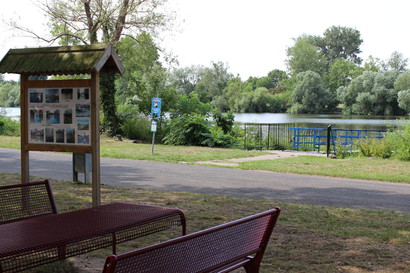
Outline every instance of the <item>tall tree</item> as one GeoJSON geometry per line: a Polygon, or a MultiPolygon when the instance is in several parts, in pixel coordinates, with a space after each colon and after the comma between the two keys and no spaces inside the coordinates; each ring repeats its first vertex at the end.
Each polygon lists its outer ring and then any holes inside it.
{"type": "Polygon", "coordinates": [[[343,58],[354,63],[359,64],[362,62],[362,59],[357,55],[361,53],[360,47],[363,41],[360,36],[360,32],[357,30],[352,28],[339,26],[333,26],[327,29],[326,29],[323,35],[323,38],[316,40],[318,46],[321,48],[322,52],[326,55],[329,65],[338,59],[343,58]]]}
{"type": "Polygon", "coordinates": [[[408,113],[406,114],[410,114],[410,90],[405,90],[398,92],[398,106],[402,109],[408,113]]]}
{"type": "Polygon", "coordinates": [[[287,78],[286,72],[278,69],[277,69],[270,71],[267,76],[261,77],[257,79],[255,79],[255,88],[262,87],[264,87],[270,90],[277,89],[280,85],[281,81],[287,78]]]}
{"type": "Polygon", "coordinates": [[[195,90],[198,94],[202,102],[209,102],[213,99],[211,98],[221,95],[223,90],[226,86],[229,80],[233,78],[232,74],[228,72],[229,66],[222,62],[212,62],[212,67],[204,69],[200,79],[195,88],[195,90]]]}
{"type": "Polygon", "coordinates": [[[329,112],[333,111],[332,107],[334,106],[334,99],[329,90],[324,87],[322,80],[319,74],[312,71],[307,71],[298,74],[296,86],[293,92],[292,96],[292,100],[293,104],[289,111],[292,113],[313,114],[318,113],[329,112]]]}
{"type": "Polygon", "coordinates": [[[200,80],[203,73],[204,67],[200,65],[192,65],[192,66],[174,69],[170,76],[170,84],[176,89],[179,94],[185,94],[187,95],[195,90],[195,87],[200,80]]]}
{"type": "Polygon", "coordinates": [[[364,71],[377,72],[381,71],[383,68],[383,62],[378,58],[376,58],[371,55],[365,61],[363,65],[363,67],[364,71]]]}
{"type": "Polygon", "coordinates": [[[295,75],[301,72],[312,71],[317,73],[322,76],[323,76],[326,71],[326,57],[323,53],[319,51],[317,46],[314,44],[317,37],[305,35],[296,38],[294,46],[287,49],[287,57],[286,63],[289,70],[295,75]]]}
{"type": "Polygon", "coordinates": [[[398,76],[394,83],[394,89],[397,91],[410,90],[410,71],[406,71],[398,76]]]}
{"type": "MultiPolygon", "coordinates": [[[[171,25],[172,19],[170,11],[162,8],[168,0],[51,0],[38,0],[38,4],[49,18],[50,24],[50,31],[51,37],[42,37],[30,29],[18,25],[14,22],[13,26],[30,34],[35,38],[51,43],[58,42],[65,45],[80,44],[107,43],[116,45],[122,36],[129,36],[135,38],[141,33],[145,32],[155,35],[160,31],[168,30],[171,25]]],[[[105,125],[110,128],[111,134],[115,133],[118,122],[115,109],[116,108],[115,101],[114,76],[109,74],[101,76],[101,104],[104,111],[105,125]]]]}
{"type": "Polygon", "coordinates": [[[0,107],[18,107],[20,104],[20,87],[18,83],[13,81],[4,81],[0,82],[0,107]]]}
{"type": "Polygon", "coordinates": [[[384,65],[384,69],[387,70],[395,70],[400,73],[402,73],[407,70],[408,59],[406,58],[404,58],[403,54],[400,53],[396,51],[394,51],[391,55],[390,57],[384,65]]]}
{"type": "Polygon", "coordinates": [[[122,77],[118,77],[116,81],[117,91],[118,89],[117,101],[122,105],[132,106],[131,108],[125,107],[120,107],[126,111],[119,114],[124,119],[129,119],[130,114],[134,116],[136,114],[128,111],[130,109],[136,109],[148,116],[151,109],[151,99],[154,97],[161,97],[163,101],[162,108],[162,112],[166,112],[172,104],[176,94],[175,90],[171,88],[167,85],[168,77],[168,73],[162,66],[159,60],[159,51],[151,36],[144,32],[137,37],[137,41],[129,37],[123,37],[117,47],[120,57],[124,60],[123,62],[126,72],[122,77]]]}
{"type": "Polygon", "coordinates": [[[404,112],[398,107],[398,91],[394,89],[394,84],[398,75],[397,71],[387,71],[375,72],[367,71],[358,77],[352,80],[348,86],[339,88],[337,91],[338,99],[345,105],[344,112],[348,114],[379,115],[400,115],[404,112]]]}
{"type": "Polygon", "coordinates": [[[327,85],[331,92],[336,96],[336,90],[341,86],[347,86],[350,81],[355,78],[362,74],[362,68],[356,64],[343,58],[340,58],[333,62],[326,77],[327,85]]]}
{"type": "Polygon", "coordinates": [[[121,39],[117,46],[117,50],[125,69],[125,74],[121,77],[117,77],[116,84],[118,103],[122,104],[130,102],[136,94],[138,88],[145,88],[142,83],[144,75],[151,72],[150,71],[155,67],[161,66],[159,59],[159,51],[150,34],[143,32],[136,37],[136,40],[130,37],[125,37],[121,39]],[[133,88],[129,87],[133,86],[133,88]]]}
{"type": "Polygon", "coordinates": [[[142,32],[147,32],[152,34],[156,34],[160,31],[168,30],[172,27],[173,13],[162,8],[168,0],[60,0],[37,0],[37,4],[44,12],[48,18],[51,36],[44,37],[34,31],[28,27],[19,25],[15,20],[11,24],[13,27],[29,34],[34,38],[50,43],[57,42],[64,44],[89,44],[101,42],[115,45],[123,36],[128,36],[135,37],[142,32]]]}

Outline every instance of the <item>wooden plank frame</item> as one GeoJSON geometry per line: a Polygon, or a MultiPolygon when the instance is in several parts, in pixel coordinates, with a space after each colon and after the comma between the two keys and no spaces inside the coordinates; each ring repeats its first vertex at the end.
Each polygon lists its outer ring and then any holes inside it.
{"type": "Polygon", "coordinates": [[[99,73],[95,72],[91,74],[91,79],[83,80],[29,80],[29,74],[21,74],[21,149],[21,183],[29,182],[29,151],[49,151],[60,152],[89,153],[92,157],[92,205],[97,206],[101,204],[100,187],[100,147],[99,124],[99,73]],[[65,87],[69,88],[82,87],[90,87],[90,124],[91,128],[89,145],[54,144],[38,144],[29,142],[29,107],[28,90],[31,88],[63,88],[65,87]]]}

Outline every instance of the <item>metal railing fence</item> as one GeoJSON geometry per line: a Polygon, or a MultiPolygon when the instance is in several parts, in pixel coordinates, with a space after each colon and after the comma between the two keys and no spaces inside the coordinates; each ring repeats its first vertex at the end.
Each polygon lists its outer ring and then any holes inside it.
{"type": "Polygon", "coordinates": [[[244,131],[244,148],[249,150],[252,149],[264,150],[262,149],[271,150],[278,150],[291,149],[292,145],[290,141],[292,137],[292,131],[288,129],[296,124],[266,124],[248,123],[243,125],[244,131]]]}

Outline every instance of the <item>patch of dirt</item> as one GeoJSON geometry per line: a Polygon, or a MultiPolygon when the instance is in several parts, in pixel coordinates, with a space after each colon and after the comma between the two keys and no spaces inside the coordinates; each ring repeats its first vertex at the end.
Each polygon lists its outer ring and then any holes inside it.
{"type": "Polygon", "coordinates": [[[77,272],[80,273],[101,273],[104,265],[105,263],[105,258],[101,257],[97,257],[88,255],[82,255],[75,257],[69,259],[74,263],[74,264],[79,271],[77,272]]]}
{"type": "Polygon", "coordinates": [[[223,160],[201,161],[194,162],[196,163],[194,164],[204,165],[215,165],[220,166],[235,167],[239,165],[239,163],[244,162],[262,160],[273,160],[277,159],[309,155],[310,156],[319,156],[326,157],[326,154],[315,152],[310,152],[290,151],[267,151],[271,153],[271,154],[252,157],[240,158],[229,159],[223,160]]]}

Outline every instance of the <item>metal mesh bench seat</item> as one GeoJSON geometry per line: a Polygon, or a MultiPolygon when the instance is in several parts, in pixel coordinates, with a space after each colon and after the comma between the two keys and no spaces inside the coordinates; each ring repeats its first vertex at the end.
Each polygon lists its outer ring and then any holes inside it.
{"type": "MultiPolygon", "coordinates": [[[[184,214],[178,209],[136,204],[120,203],[113,203],[95,207],[59,214],[51,212],[42,205],[32,213],[30,209],[21,214],[20,220],[5,213],[4,221],[0,226],[0,272],[17,272],[44,264],[74,256],[102,248],[112,246],[114,254],[116,250],[116,244],[175,227],[182,226],[182,234],[186,234],[186,222],[184,214]]],[[[36,204],[30,197],[26,201],[27,196],[37,196],[32,189],[42,184],[49,186],[49,181],[31,183],[15,186],[20,189],[20,193],[14,194],[6,194],[8,199],[14,200],[11,195],[20,201],[14,204],[24,203],[23,208],[36,204]]],[[[0,187],[0,196],[4,187],[9,193],[14,186],[0,187]]],[[[19,206],[8,206],[14,211],[22,210],[19,206]]],[[[54,200],[51,193],[50,200],[54,200]]]]}
{"type": "Polygon", "coordinates": [[[0,186],[0,225],[12,222],[19,221],[35,217],[39,217],[53,214],[57,214],[57,207],[52,193],[50,181],[48,179],[43,181],[33,182],[29,183],[0,186]]]}
{"type": "Polygon", "coordinates": [[[104,267],[103,273],[128,273],[133,272],[156,273],[160,272],[175,273],[216,272],[229,272],[240,267],[244,267],[247,272],[259,272],[260,265],[263,255],[280,212],[280,207],[274,209],[208,229],[177,238],[144,248],[118,255],[111,255],[107,257],[104,267]]]}

